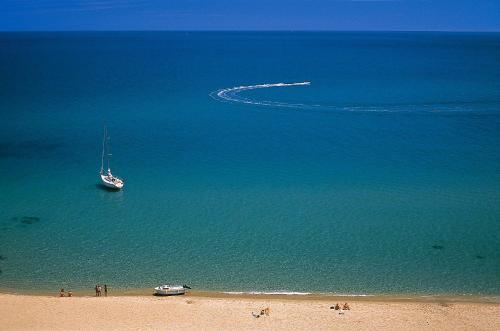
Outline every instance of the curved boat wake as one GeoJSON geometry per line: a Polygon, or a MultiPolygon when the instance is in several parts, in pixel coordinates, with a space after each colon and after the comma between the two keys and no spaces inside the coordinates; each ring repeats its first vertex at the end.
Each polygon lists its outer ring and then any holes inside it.
{"type": "Polygon", "coordinates": [[[285,83],[271,83],[252,85],[240,86],[228,88],[221,89],[214,92],[210,93],[210,95],[213,99],[226,102],[233,102],[249,104],[263,106],[284,107],[295,108],[310,108],[314,106],[304,104],[269,101],[262,101],[254,100],[247,98],[243,98],[239,96],[240,92],[257,89],[280,87],[307,86],[311,85],[311,81],[303,81],[305,82],[285,83]]]}
{"type": "Polygon", "coordinates": [[[214,100],[225,102],[240,103],[259,106],[290,108],[298,110],[310,110],[318,112],[346,111],[353,112],[412,112],[416,111],[429,112],[446,112],[469,111],[472,109],[464,108],[463,104],[445,103],[430,103],[408,104],[364,105],[335,105],[315,104],[293,103],[263,100],[258,100],[242,97],[240,93],[246,91],[258,89],[285,87],[308,86],[312,85],[310,81],[286,83],[270,83],[251,85],[245,85],[220,89],[209,94],[214,100]]]}

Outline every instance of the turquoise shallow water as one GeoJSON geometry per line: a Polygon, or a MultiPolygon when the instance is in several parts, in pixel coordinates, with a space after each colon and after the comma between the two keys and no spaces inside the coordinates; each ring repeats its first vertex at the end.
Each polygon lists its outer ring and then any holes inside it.
{"type": "Polygon", "coordinates": [[[0,288],[10,289],[92,288],[96,282],[109,283],[115,288],[144,288],[166,282],[186,283],[203,290],[246,291],[285,291],[360,294],[453,294],[500,295],[500,34],[380,33],[129,33],[0,33],[0,288]],[[113,171],[127,181],[122,192],[108,192],[97,186],[103,122],[107,123],[112,137],[113,171]],[[231,101],[216,96],[218,91],[230,87],[311,80],[311,86],[271,87],[233,92],[231,101]]]}

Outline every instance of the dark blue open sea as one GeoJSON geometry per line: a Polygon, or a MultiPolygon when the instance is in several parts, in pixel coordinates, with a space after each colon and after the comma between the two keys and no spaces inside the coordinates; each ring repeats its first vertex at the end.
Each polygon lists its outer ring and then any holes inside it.
{"type": "Polygon", "coordinates": [[[99,281],[116,289],[149,288],[165,282],[187,283],[197,290],[334,293],[338,294],[469,295],[500,296],[500,33],[361,33],[88,32],[82,33],[0,33],[0,289],[20,291],[70,289],[91,289],[99,281]],[[107,124],[111,137],[113,171],[127,182],[122,192],[108,192],[98,185],[103,124],[107,124]]]}

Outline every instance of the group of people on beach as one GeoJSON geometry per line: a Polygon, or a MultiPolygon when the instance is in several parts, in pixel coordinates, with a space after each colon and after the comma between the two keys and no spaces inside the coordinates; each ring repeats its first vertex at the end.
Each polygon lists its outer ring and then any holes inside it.
{"type": "Polygon", "coordinates": [[[344,305],[340,306],[339,303],[336,303],[335,306],[331,306],[330,309],[339,310],[339,314],[343,314],[343,311],[348,310],[350,310],[350,307],[348,303],[346,302],[345,301],[344,305]]]}
{"type": "MultiPolygon", "coordinates": [[[[63,287],[62,289],[61,287],[60,292],[60,297],[65,297],[66,295],[66,293],[63,287]]],[[[67,297],[72,297],[72,291],[68,291],[67,293],[67,297]]]]}
{"type": "MultiPolygon", "coordinates": [[[[95,285],[95,295],[98,296],[102,296],[102,292],[104,291],[104,296],[107,296],[108,291],[108,287],[105,283],[103,286],[99,284],[95,285]]],[[[60,291],[60,297],[72,297],[72,291],[65,292],[64,288],[61,288],[60,291]]]]}
{"type": "Polygon", "coordinates": [[[104,296],[107,296],[108,291],[108,287],[105,283],[104,286],[98,284],[96,285],[95,286],[95,294],[97,297],[102,295],[103,289],[104,291],[104,296]]]}
{"type": "Polygon", "coordinates": [[[270,314],[270,308],[268,307],[263,309],[259,312],[261,313],[256,313],[252,312],[252,316],[256,318],[261,318],[259,317],[266,315],[264,316],[269,316],[270,314]]]}

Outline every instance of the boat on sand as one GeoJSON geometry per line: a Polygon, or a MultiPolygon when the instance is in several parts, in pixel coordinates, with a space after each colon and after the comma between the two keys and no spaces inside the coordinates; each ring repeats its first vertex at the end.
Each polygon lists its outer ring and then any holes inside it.
{"type": "Polygon", "coordinates": [[[164,296],[178,295],[182,295],[186,293],[186,289],[189,289],[189,287],[185,285],[162,285],[154,288],[155,294],[154,292],[155,295],[164,296]]]}

